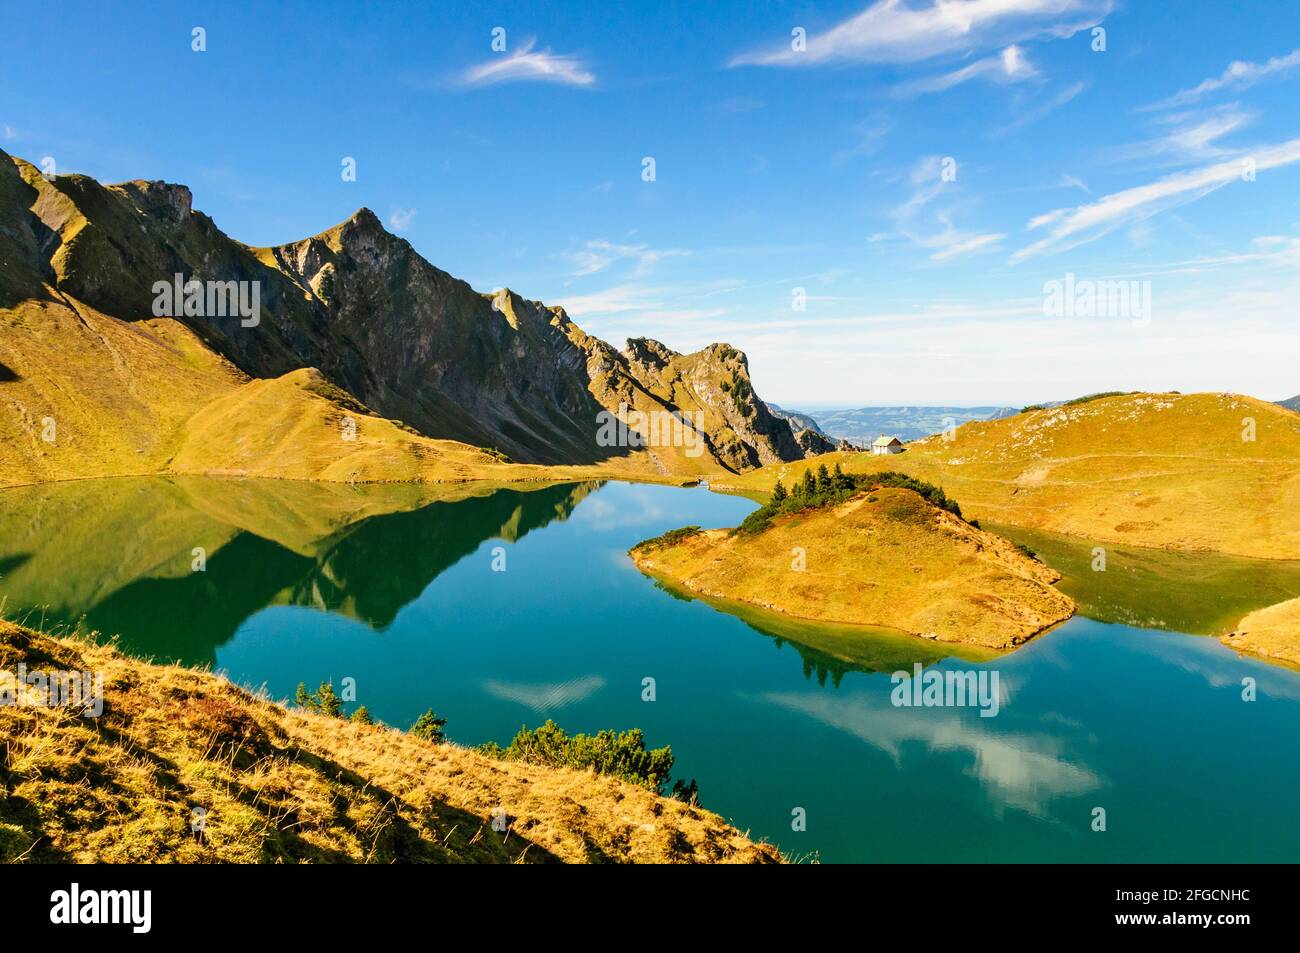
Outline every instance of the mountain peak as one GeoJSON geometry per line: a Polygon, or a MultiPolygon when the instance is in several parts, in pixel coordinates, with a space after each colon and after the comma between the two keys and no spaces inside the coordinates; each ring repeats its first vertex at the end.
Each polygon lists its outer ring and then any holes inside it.
{"type": "Polygon", "coordinates": [[[630,362],[661,368],[673,359],[682,355],[658,341],[647,337],[627,338],[624,354],[630,362]]]}
{"type": "Polygon", "coordinates": [[[347,219],[344,225],[352,224],[360,227],[369,229],[373,228],[377,229],[384,230],[384,226],[376,214],[369,207],[361,206],[347,219]]]}
{"type": "Polygon", "coordinates": [[[128,195],[139,208],[162,219],[174,222],[184,221],[192,211],[193,196],[189,186],[157,180],[132,180],[120,183],[117,187],[128,195]]]}

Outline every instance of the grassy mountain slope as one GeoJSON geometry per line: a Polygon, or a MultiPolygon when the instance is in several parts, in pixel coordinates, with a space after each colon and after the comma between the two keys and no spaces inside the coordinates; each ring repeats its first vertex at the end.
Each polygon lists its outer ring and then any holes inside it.
{"type": "Polygon", "coordinates": [[[523,478],[520,470],[543,472],[541,467],[511,467],[479,448],[453,441],[428,439],[394,421],[370,415],[367,409],[330,384],[314,369],[301,369],[278,378],[255,380],[201,408],[185,425],[182,440],[169,468],[174,472],[214,475],[234,475],[350,482],[523,478]]]}
{"type": "Polygon", "coordinates": [[[778,862],[781,857],[773,847],[754,844],[715,815],[622,781],[588,772],[496,760],[449,744],[433,744],[393,730],[284,709],[204,672],[133,661],[106,647],[47,637],[0,621],[0,667],[102,672],[106,709],[95,719],[62,709],[23,705],[0,706],[0,862],[481,862],[778,862]],[[507,831],[492,829],[493,811],[505,811],[507,831]]]}
{"type": "MultiPolygon", "coordinates": [[[[941,486],[961,502],[966,515],[985,521],[1063,533],[1099,543],[1115,542],[1183,550],[1206,550],[1265,558],[1300,559],[1300,417],[1267,401],[1227,394],[1131,394],[1029,412],[1001,420],[964,424],[949,441],[940,436],[913,443],[901,455],[837,454],[819,459],[831,467],[837,460],[848,473],[896,469],[941,486]]],[[[763,496],[781,476],[789,485],[808,465],[791,463],[714,481],[714,487],[763,496]]]]}
{"type": "Polygon", "coordinates": [[[0,485],[116,473],[135,474],[162,470],[177,448],[182,424],[207,403],[242,384],[247,378],[206,348],[188,328],[167,318],[125,323],[72,300],[32,300],[0,313],[0,365],[8,370],[0,381],[0,485]]]}
{"type": "Polygon", "coordinates": [[[736,600],[812,621],[888,627],[952,642],[999,649],[1012,647],[1072,615],[1073,602],[1050,586],[1060,575],[1020,553],[1011,542],[973,527],[907,489],[883,488],[861,493],[842,504],[777,517],[769,528],[750,536],[712,529],[669,543],[646,541],[631,552],[639,568],[703,595],[736,600]],[[797,547],[807,555],[805,569],[795,570],[791,562],[797,547]]]}

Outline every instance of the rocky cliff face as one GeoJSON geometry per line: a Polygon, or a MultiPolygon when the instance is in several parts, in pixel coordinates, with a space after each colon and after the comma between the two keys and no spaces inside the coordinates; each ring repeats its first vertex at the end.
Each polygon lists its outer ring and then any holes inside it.
{"type": "Polygon", "coordinates": [[[805,457],[809,457],[831,452],[837,449],[836,443],[822,434],[811,429],[804,429],[795,434],[795,441],[803,452],[805,457]]]}
{"type": "Polygon", "coordinates": [[[684,356],[650,340],[630,341],[624,353],[582,331],[560,310],[505,291],[486,296],[427,262],[404,240],[389,233],[367,208],[320,235],[272,248],[252,248],[227,237],[206,215],[193,209],[191,192],[185,186],[139,181],[106,186],[80,174],[47,179],[27,162],[0,154],[0,308],[35,299],[83,302],[105,315],[131,322],[156,316],[156,282],[184,281],[256,283],[260,308],[256,324],[248,327],[238,316],[175,313],[206,345],[250,377],[275,377],[308,366],[379,413],[407,423],[426,435],[499,449],[517,461],[586,464],[629,454],[633,448],[601,445],[601,412],[626,407],[672,415],[700,413],[705,460],[698,462],[680,446],[649,447],[666,471],[722,465],[734,471],[802,456],[787,423],[773,417],[753,391],[744,354],[724,344],[684,356]]]}

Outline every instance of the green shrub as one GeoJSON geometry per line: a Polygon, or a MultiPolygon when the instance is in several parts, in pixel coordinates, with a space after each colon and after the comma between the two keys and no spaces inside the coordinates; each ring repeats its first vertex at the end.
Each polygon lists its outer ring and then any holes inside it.
{"type": "Polygon", "coordinates": [[[1091,402],[1099,399],[1116,396],[1125,396],[1131,394],[1139,393],[1140,392],[1107,391],[1105,392],[1099,392],[1078,397],[1064,402],[1063,406],[1074,406],[1091,402]]]}
{"type": "MultiPolygon", "coordinates": [[[[616,777],[663,795],[670,778],[675,759],[670,747],[647,749],[642,731],[638,728],[622,732],[603,730],[593,735],[581,734],[569,735],[550,719],[534,730],[523,726],[507,748],[492,742],[477,747],[478,752],[497,758],[551,766],[593,770],[597,773],[616,777]]],[[[685,800],[693,800],[697,794],[697,784],[678,780],[671,793],[685,800]]]]}
{"type": "Polygon", "coordinates": [[[323,682],[315,693],[307,691],[304,683],[299,683],[295,695],[295,701],[298,706],[308,711],[324,714],[334,717],[342,717],[342,703],[332,687],[332,682],[323,682]]]}
{"type": "MultiPolygon", "coordinates": [[[[748,515],[731,534],[750,535],[764,531],[776,516],[829,506],[844,502],[859,492],[884,487],[902,488],[915,492],[932,504],[960,518],[962,514],[959,504],[947,496],[942,489],[926,482],[895,471],[887,471],[870,474],[846,474],[837,462],[833,472],[828,472],[824,464],[819,466],[815,477],[811,468],[807,469],[788,494],[779,495],[775,487],[768,503],[748,515]]],[[[875,502],[874,496],[867,501],[875,502]]]]}
{"type": "Polygon", "coordinates": [[[659,536],[638,543],[633,549],[638,550],[646,549],[651,550],[662,549],[679,543],[702,532],[700,525],[691,525],[667,531],[659,536]]]}
{"type": "Polygon", "coordinates": [[[447,740],[443,730],[447,724],[446,720],[438,717],[431,707],[425,713],[421,715],[408,731],[409,735],[436,743],[442,743],[447,740]]]}
{"type": "Polygon", "coordinates": [[[1025,544],[1016,541],[1014,544],[1016,548],[1020,553],[1028,558],[1035,560],[1039,559],[1038,554],[1025,544]]]}

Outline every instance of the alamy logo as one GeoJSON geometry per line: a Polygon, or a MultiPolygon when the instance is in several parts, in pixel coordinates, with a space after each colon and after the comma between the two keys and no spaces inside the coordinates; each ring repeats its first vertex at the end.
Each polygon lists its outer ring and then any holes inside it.
{"type": "Polygon", "coordinates": [[[256,327],[260,322],[260,281],[201,281],[195,277],[186,282],[182,273],[176,273],[171,281],[160,280],[151,286],[154,297],[152,312],[156,317],[241,317],[241,326],[247,328],[256,327]]]}
{"type": "Polygon", "coordinates": [[[14,671],[0,670],[0,707],[18,706],[80,709],[84,717],[99,717],[104,711],[103,672],[57,671],[49,673],[38,671],[28,671],[25,663],[19,661],[14,671]]]}
{"type": "Polygon", "coordinates": [[[74,881],[68,890],[56,890],[51,895],[50,922],[59,925],[89,924],[94,925],[127,924],[132,926],[132,932],[139,934],[148,933],[151,928],[151,911],[152,899],[150,890],[83,890],[74,881]]]}
{"type": "Polygon", "coordinates": [[[900,670],[892,674],[891,681],[895,686],[891,692],[891,703],[896,707],[979,707],[981,718],[997,716],[1000,706],[999,672],[995,670],[965,671],[941,671],[935,668],[924,672],[921,662],[915,662],[911,673],[900,670]]]}
{"type": "Polygon", "coordinates": [[[1150,281],[1076,279],[1075,273],[1067,273],[1063,281],[1056,279],[1044,283],[1043,290],[1043,314],[1048,317],[1098,317],[1131,318],[1135,324],[1145,325],[1150,322],[1152,298],[1150,281]]]}
{"type": "Polygon", "coordinates": [[[702,411],[684,412],[652,411],[648,413],[632,409],[626,404],[620,404],[617,414],[606,409],[597,414],[598,425],[597,444],[602,447],[682,447],[687,457],[697,457],[704,452],[703,436],[704,416],[702,411]]]}

